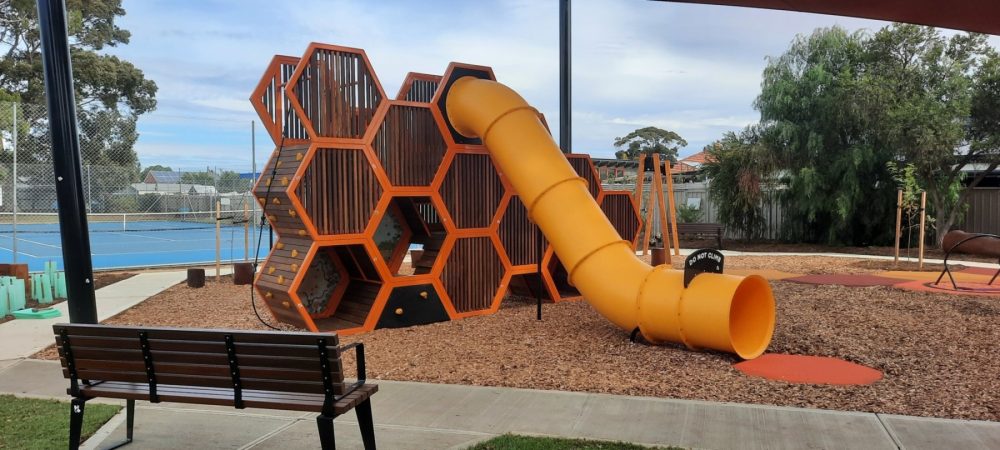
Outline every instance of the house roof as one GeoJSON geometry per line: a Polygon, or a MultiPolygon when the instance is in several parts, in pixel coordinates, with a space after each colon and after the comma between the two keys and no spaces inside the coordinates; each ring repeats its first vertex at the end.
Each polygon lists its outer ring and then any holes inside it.
{"type": "Polygon", "coordinates": [[[157,171],[149,171],[147,175],[151,176],[156,183],[170,183],[175,184],[180,182],[181,176],[180,172],[166,171],[157,171]]]}
{"type": "Polygon", "coordinates": [[[671,173],[676,174],[695,172],[699,170],[703,164],[712,160],[710,156],[705,151],[701,151],[684,158],[680,160],[672,166],[671,173]]]}
{"type": "Polygon", "coordinates": [[[216,194],[216,190],[214,186],[183,183],[131,183],[131,188],[139,194],[161,194],[165,195],[182,194],[195,194],[212,195],[216,194]]]}
{"type": "Polygon", "coordinates": [[[679,161],[671,166],[671,174],[680,174],[692,172],[695,172],[700,169],[696,166],[688,164],[682,161],[679,161]]]}

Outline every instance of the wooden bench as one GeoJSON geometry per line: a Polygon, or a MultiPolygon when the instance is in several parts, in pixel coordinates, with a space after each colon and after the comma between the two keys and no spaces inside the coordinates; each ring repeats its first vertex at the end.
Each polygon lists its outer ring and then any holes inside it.
{"type": "Polygon", "coordinates": [[[100,397],[126,400],[126,444],[132,442],[135,400],[184,403],[316,412],[320,441],[323,449],[335,449],[333,419],[355,408],[365,449],[375,449],[375,440],[370,398],[377,390],[377,384],[366,384],[363,344],[359,343],[340,346],[337,334],[290,332],[253,332],[230,330],[155,328],[74,324],[57,324],[53,327],[64,376],[71,381],[68,393],[72,396],[70,422],[70,449],[79,448],[85,401],[100,397]],[[345,384],[341,354],[352,348],[356,351],[357,382],[345,384]]]}
{"type": "Polygon", "coordinates": [[[722,250],[722,239],[724,232],[723,226],[719,224],[709,223],[677,223],[677,232],[679,237],[686,236],[691,236],[695,238],[716,238],[718,250],[722,250]]]}

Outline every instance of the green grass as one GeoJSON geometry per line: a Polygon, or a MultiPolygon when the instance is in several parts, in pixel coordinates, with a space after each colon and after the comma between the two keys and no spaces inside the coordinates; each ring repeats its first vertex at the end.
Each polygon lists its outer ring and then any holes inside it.
{"type": "MultiPolygon", "coordinates": [[[[653,448],[629,443],[557,438],[528,436],[505,434],[473,446],[468,450],[572,450],[583,449],[590,450],[594,449],[607,450],[637,450],[653,448]]],[[[675,447],[667,447],[668,450],[682,450],[675,447]]]]}
{"type": "MultiPolygon", "coordinates": [[[[19,398],[9,395],[0,395],[0,449],[52,449],[68,447],[69,420],[70,410],[69,403],[51,400],[19,398]]],[[[89,437],[120,410],[121,406],[100,404],[88,404],[85,409],[83,432],[84,438],[89,437]]]]}

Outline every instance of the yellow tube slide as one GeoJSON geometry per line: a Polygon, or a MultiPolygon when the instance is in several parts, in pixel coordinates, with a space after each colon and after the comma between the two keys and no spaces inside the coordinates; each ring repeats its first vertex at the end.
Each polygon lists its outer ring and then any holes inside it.
{"type": "Polygon", "coordinates": [[[758,276],[743,277],[706,273],[698,275],[684,289],[682,272],[665,265],[653,267],[637,258],[629,242],[623,241],[588,191],[586,181],[578,176],[538,118],[538,113],[511,89],[497,82],[466,76],[455,81],[446,95],[447,116],[455,130],[466,137],[481,139],[528,209],[529,216],[540,228],[567,269],[569,280],[598,312],[616,325],[629,332],[638,328],[644,339],[652,343],[677,342],[694,349],[705,348],[734,353],[745,359],[755,358],[765,351],[772,337],[775,321],[775,306],[772,292],[766,280],[758,276]]]}

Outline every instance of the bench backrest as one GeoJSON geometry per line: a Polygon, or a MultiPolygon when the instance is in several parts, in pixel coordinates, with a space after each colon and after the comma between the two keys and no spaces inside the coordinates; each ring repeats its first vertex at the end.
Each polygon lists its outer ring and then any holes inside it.
{"type": "Polygon", "coordinates": [[[345,387],[338,335],[317,333],[255,332],[227,330],[126,327],[102,325],[58,324],[53,326],[65,378],[71,378],[72,368],[78,380],[130,382],[197,387],[234,388],[235,383],[242,390],[321,394],[330,386],[333,395],[343,394],[345,387]],[[327,373],[330,380],[323,381],[327,373]]]}
{"type": "Polygon", "coordinates": [[[721,233],[722,225],[710,223],[678,223],[677,225],[679,233],[690,232],[701,232],[705,233],[712,232],[712,233],[719,232],[721,233]]]}

